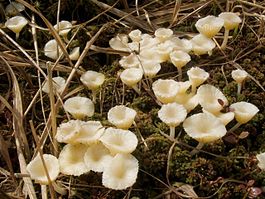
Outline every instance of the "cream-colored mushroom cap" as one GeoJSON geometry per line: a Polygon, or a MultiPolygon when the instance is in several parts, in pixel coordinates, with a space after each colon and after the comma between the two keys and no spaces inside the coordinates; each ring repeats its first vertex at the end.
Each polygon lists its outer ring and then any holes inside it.
{"type": "Polygon", "coordinates": [[[212,53],[212,51],[215,47],[216,46],[213,40],[201,34],[199,34],[195,36],[191,39],[192,45],[192,51],[193,51],[195,55],[201,55],[209,53],[207,54],[211,55],[212,53]]]}
{"type": "Polygon", "coordinates": [[[145,76],[151,78],[155,77],[158,72],[159,72],[161,68],[161,64],[160,63],[155,61],[156,60],[142,60],[140,67],[143,71],[145,76]]]}
{"type": "MultiPolygon", "coordinates": [[[[57,76],[59,77],[53,77],[52,79],[52,83],[54,92],[56,92],[60,94],[64,90],[66,82],[66,81],[63,77],[57,76]]],[[[43,92],[48,93],[49,93],[49,83],[46,81],[43,86],[42,89],[43,92]]]]}
{"type": "MultiPolygon", "coordinates": [[[[45,185],[49,184],[49,181],[45,171],[45,168],[41,159],[40,155],[37,155],[27,166],[27,168],[26,168],[30,175],[31,179],[35,180],[38,183],[45,185]]],[[[58,176],[60,172],[59,162],[57,158],[54,156],[50,154],[43,154],[43,158],[51,181],[55,181],[58,176]]]]}
{"type": "Polygon", "coordinates": [[[5,22],[5,26],[9,29],[15,33],[18,33],[24,28],[25,24],[26,26],[28,22],[24,17],[20,16],[15,16],[11,18],[10,18],[5,22]]]}
{"type": "Polygon", "coordinates": [[[143,75],[143,71],[139,68],[127,68],[129,69],[125,69],[120,75],[121,81],[126,85],[130,87],[133,87],[135,85],[142,79],[143,75]]]}
{"type": "Polygon", "coordinates": [[[112,158],[113,158],[110,153],[108,149],[100,142],[89,146],[84,156],[84,161],[87,167],[91,170],[97,172],[103,172],[106,165],[108,165],[112,158]]]}
{"type": "Polygon", "coordinates": [[[187,115],[187,112],[183,105],[182,105],[175,103],[167,103],[169,104],[162,105],[161,109],[158,112],[158,116],[163,122],[169,126],[174,127],[178,126],[180,123],[184,121],[187,115]]]}
{"type": "Polygon", "coordinates": [[[15,16],[19,14],[21,12],[25,10],[25,6],[22,4],[18,2],[14,1],[13,1],[7,5],[5,9],[5,15],[10,16],[15,16]]]}
{"type": "Polygon", "coordinates": [[[174,51],[170,53],[170,59],[174,66],[178,68],[181,68],[187,64],[191,59],[190,55],[187,53],[183,51],[174,51]]]}
{"type": "Polygon", "coordinates": [[[109,42],[110,47],[116,50],[125,51],[130,51],[130,49],[128,47],[128,36],[124,34],[118,34],[116,37],[112,38],[109,42]]]}
{"type": "Polygon", "coordinates": [[[196,95],[193,93],[177,93],[176,97],[175,98],[175,102],[179,104],[182,104],[185,108],[187,111],[188,112],[189,112],[195,108],[199,103],[197,95],[196,95]]]}
{"type": "Polygon", "coordinates": [[[193,67],[187,71],[187,74],[189,78],[189,80],[193,86],[197,87],[198,86],[205,82],[209,77],[209,73],[202,69],[198,67],[193,67]]]}
{"type": "Polygon", "coordinates": [[[160,79],[158,79],[152,84],[152,88],[155,95],[158,100],[165,104],[174,102],[176,96],[178,92],[179,87],[177,82],[173,80],[169,79],[164,79],[166,80],[160,79]]]}
{"type": "Polygon", "coordinates": [[[142,32],[138,29],[132,31],[128,34],[130,38],[130,39],[135,42],[139,42],[142,38],[141,39],[142,32]]]}
{"type": "Polygon", "coordinates": [[[75,61],[78,60],[78,59],[80,55],[80,47],[75,47],[71,52],[69,55],[70,59],[75,61]]]}
{"type": "Polygon", "coordinates": [[[140,52],[144,50],[152,49],[153,48],[159,44],[159,40],[156,38],[154,38],[147,34],[143,34],[141,38],[143,39],[138,43],[140,43],[139,47],[140,45],[140,52]]]}
{"type": "Polygon", "coordinates": [[[199,103],[202,107],[202,108],[211,113],[216,113],[220,112],[223,108],[224,106],[228,105],[228,100],[220,90],[213,86],[208,84],[206,84],[200,86],[197,91],[197,95],[199,103]],[[219,102],[222,101],[222,103],[219,102]]]}
{"type": "Polygon", "coordinates": [[[203,113],[198,113],[200,114],[195,114],[187,118],[183,123],[183,125],[184,129],[188,135],[199,142],[204,143],[212,142],[217,140],[223,137],[226,133],[227,132],[224,124],[222,124],[220,120],[211,114],[203,113]]]}
{"type": "Polygon", "coordinates": [[[155,36],[158,40],[159,39],[160,42],[163,42],[169,39],[173,36],[173,31],[171,29],[167,28],[160,28],[155,31],[155,36]]]}
{"type": "MultiPolygon", "coordinates": [[[[219,112],[217,113],[215,113],[214,116],[218,118],[225,126],[234,119],[235,114],[233,113],[235,112],[229,112],[225,113],[219,112]]],[[[203,110],[204,113],[213,114],[209,112],[203,109],[203,110]]]]}
{"type": "Polygon", "coordinates": [[[224,24],[224,20],[221,18],[210,15],[208,16],[207,16],[198,20],[195,24],[195,26],[200,33],[210,38],[214,37],[221,29],[222,28],[224,24]]]}
{"type": "Polygon", "coordinates": [[[66,111],[70,113],[75,119],[81,119],[87,116],[88,117],[90,117],[94,115],[94,105],[92,101],[88,98],[84,97],[77,96],[69,98],[65,101],[63,106],[65,110],[66,111]]]}
{"type": "Polygon", "coordinates": [[[190,40],[184,39],[180,39],[177,37],[173,37],[169,40],[165,42],[170,42],[172,44],[173,50],[174,51],[185,51],[183,52],[189,53],[192,49],[192,44],[190,40]]]}
{"type": "Polygon", "coordinates": [[[127,107],[123,105],[118,105],[116,106],[111,108],[108,112],[108,121],[112,124],[118,128],[125,129],[126,129],[130,128],[134,121],[136,114],[137,114],[135,110],[127,107]]]}
{"type": "Polygon", "coordinates": [[[258,164],[257,165],[260,169],[265,170],[265,153],[259,153],[261,154],[257,154],[256,157],[258,161],[258,164]]]}
{"type": "Polygon", "coordinates": [[[79,132],[74,138],[72,143],[78,144],[82,143],[83,144],[90,144],[98,142],[100,137],[101,137],[104,132],[105,129],[99,121],[81,121],[80,125],[79,129],[80,128],[79,132]]]}
{"type": "Polygon", "coordinates": [[[74,142],[75,138],[76,138],[80,131],[81,123],[83,123],[79,120],[71,120],[65,123],[59,124],[61,125],[57,128],[57,132],[55,137],[58,142],[70,143],[74,142]]]}
{"type": "Polygon", "coordinates": [[[55,39],[53,39],[49,41],[45,44],[44,48],[44,52],[45,56],[49,57],[50,58],[55,60],[59,58],[59,56],[62,52],[61,48],[58,45],[55,39]]]}
{"type": "Polygon", "coordinates": [[[232,29],[236,28],[242,21],[240,17],[235,13],[231,12],[221,12],[223,13],[219,14],[219,18],[223,19],[224,21],[224,25],[225,29],[231,30],[232,29]]]}
{"type": "Polygon", "coordinates": [[[177,82],[179,87],[178,92],[179,93],[183,94],[184,92],[185,94],[190,87],[191,85],[191,82],[190,81],[180,82],[182,81],[178,82],[177,82]]]}
{"type": "Polygon", "coordinates": [[[86,165],[84,161],[84,156],[87,150],[88,146],[80,144],[76,145],[69,144],[65,145],[59,155],[58,161],[59,159],[60,169],[61,173],[68,175],[79,176],[90,171],[90,170],[86,165]]]}
{"type": "Polygon", "coordinates": [[[89,89],[91,90],[95,90],[99,88],[104,82],[105,81],[105,77],[104,74],[94,71],[89,70],[87,71],[83,74],[81,75],[80,79],[83,84],[89,89]]]}
{"type": "Polygon", "coordinates": [[[128,130],[117,129],[110,127],[111,128],[107,128],[102,136],[101,135],[100,141],[109,149],[112,154],[121,153],[130,153],[134,151],[136,149],[138,142],[136,135],[132,132],[128,130]]]}
{"type": "Polygon", "coordinates": [[[118,154],[109,162],[111,163],[107,164],[102,177],[102,184],[106,187],[111,188],[109,189],[120,190],[125,189],[133,185],[136,181],[139,168],[138,161],[133,155],[129,154],[118,154]]]}
{"type": "Polygon", "coordinates": [[[238,83],[241,83],[247,78],[248,74],[245,70],[237,69],[235,70],[233,70],[231,74],[233,79],[238,83]]]}
{"type": "Polygon", "coordinates": [[[125,69],[130,68],[138,68],[140,63],[139,60],[139,59],[135,53],[131,53],[131,54],[127,56],[123,56],[119,62],[119,63],[121,66],[122,67],[125,69]]]}
{"type": "MultiPolygon", "coordinates": [[[[147,48],[140,51],[140,60],[147,60],[154,61],[154,60],[159,63],[161,63],[165,61],[161,59],[163,58],[161,54],[158,56],[156,52],[157,52],[157,47],[149,47],[151,48],[147,48]]],[[[166,56],[170,56],[168,55],[170,54],[166,55],[166,56]]]]}
{"type": "Polygon", "coordinates": [[[159,44],[155,47],[154,48],[155,51],[153,53],[155,54],[156,58],[155,60],[158,62],[165,62],[170,60],[170,54],[173,50],[173,46],[169,43],[164,42],[164,43],[159,44]]]}
{"type": "Polygon", "coordinates": [[[249,121],[258,113],[259,109],[253,104],[246,102],[242,102],[244,101],[240,102],[239,102],[231,104],[230,107],[233,111],[235,114],[235,119],[241,124],[247,123],[249,121]]]}
{"type": "Polygon", "coordinates": [[[72,24],[68,21],[63,20],[58,23],[59,24],[54,25],[55,30],[58,31],[59,31],[59,35],[66,36],[67,36],[68,32],[71,30],[72,26],[72,24]]]}

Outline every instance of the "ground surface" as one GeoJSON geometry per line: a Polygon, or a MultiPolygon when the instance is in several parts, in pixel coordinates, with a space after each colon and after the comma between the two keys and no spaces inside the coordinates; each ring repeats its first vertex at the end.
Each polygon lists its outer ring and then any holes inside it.
{"type": "MultiPolygon", "coordinates": [[[[121,69],[118,62],[121,56],[116,51],[98,48],[87,52],[78,69],[69,83],[67,94],[91,97],[90,91],[81,86],[79,78],[82,71],[93,70],[106,74],[106,81],[101,89],[102,99],[96,103],[96,112],[93,119],[102,121],[103,125],[110,126],[106,118],[108,110],[115,105],[123,103],[137,110],[136,124],[146,143],[140,141],[134,155],[139,161],[140,169],[137,180],[132,188],[121,191],[114,191],[101,186],[101,174],[92,172],[78,177],[72,177],[60,175],[57,181],[68,190],[68,194],[60,198],[132,198],[133,196],[141,198],[194,198],[198,197],[207,198],[265,198],[265,172],[258,169],[255,155],[265,151],[265,50],[264,46],[265,38],[264,14],[265,6],[264,1],[184,1],[179,5],[172,1],[139,1],[139,17],[135,11],[135,2],[123,0],[116,4],[111,0],[103,1],[109,6],[113,5],[117,10],[105,7],[101,4],[96,5],[91,1],[85,0],[81,1],[63,0],[59,6],[60,10],[60,19],[73,21],[76,25],[71,35],[74,39],[70,47],[80,46],[83,51],[86,44],[96,33],[100,33],[92,44],[98,47],[109,47],[108,41],[119,33],[128,33],[132,30],[137,28],[146,33],[152,34],[155,27],[171,27],[175,34],[187,38],[197,33],[194,23],[201,17],[209,15],[217,15],[221,12],[226,10],[238,12],[243,21],[228,42],[228,47],[223,51],[216,48],[211,56],[205,55],[199,57],[192,54],[192,61],[184,68],[184,79],[188,80],[185,73],[191,66],[199,66],[211,74],[207,82],[221,89],[231,103],[238,101],[247,101],[256,105],[259,109],[259,113],[248,123],[243,125],[231,134],[216,142],[206,145],[201,152],[192,157],[189,153],[198,143],[182,132],[179,139],[180,143],[176,143],[163,136],[160,132],[168,133],[168,127],[160,121],[157,115],[159,108],[149,87],[143,87],[140,96],[131,89],[126,88],[123,95],[123,86],[117,74],[121,69]],[[237,86],[231,76],[231,71],[237,68],[241,68],[247,71],[251,76],[245,83],[240,96],[236,95],[237,86]],[[146,16],[150,18],[153,28],[148,24],[146,16]],[[243,132],[248,132],[247,136],[238,136],[243,132]],[[172,21],[174,13],[178,13],[176,19],[172,21]],[[118,10],[125,12],[119,15],[118,10]],[[130,18],[126,17],[127,12],[130,18]]],[[[30,1],[22,15],[29,20],[34,12],[37,25],[45,29],[37,29],[37,38],[33,39],[29,26],[22,31],[19,40],[12,42],[7,36],[14,38],[14,34],[6,28],[2,28],[0,49],[0,198],[25,198],[25,187],[22,179],[25,167],[36,150],[36,145],[29,123],[32,120],[39,138],[46,132],[45,128],[50,126],[46,121],[51,111],[49,97],[45,94],[41,97],[37,93],[39,89],[38,82],[44,80],[43,76],[37,72],[37,68],[29,57],[36,61],[34,40],[37,42],[39,51],[39,65],[46,73],[46,63],[49,59],[45,57],[42,50],[46,42],[53,37],[48,30],[44,18],[52,24],[56,23],[58,3],[53,1],[30,1]],[[21,45],[24,50],[18,49],[17,44],[21,45]],[[16,142],[21,142],[20,148],[16,142]],[[26,159],[22,161],[21,155],[26,159]]],[[[54,76],[58,74],[68,79],[75,63],[70,63],[64,59],[56,65],[53,71],[54,76]]],[[[176,68],[171,64],[164,64],[158,78],[173,78],[177,76],[176,68]]],[[[57,118],[57,125],[68,119],[59,102],[57,118]]],[[[51,153],[51,142],[49,138],[44,144],[44,153],[51,153]]],[[[40,185],[34,184],[35,191],[40,199],[40,185]]],[[[216,41],[221,42],[222,34],[216,36],[216,41]]],[[[235,124],[234,120],[227,126],[228,130],[235,124]]],[[[199,107],[190,114],[201,111],[199,107]]],[[[6,2],[1,2],[2,7],[6,7],[6,2]]],[[[133,126],[132,131],[138,131],[133,126]]],[[[1,22],[5,21],[4,14],[1,22]]]]}

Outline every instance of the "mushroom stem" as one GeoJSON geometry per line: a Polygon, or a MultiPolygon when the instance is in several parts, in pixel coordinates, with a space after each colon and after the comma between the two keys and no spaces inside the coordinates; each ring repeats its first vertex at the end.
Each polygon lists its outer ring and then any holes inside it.
{"type": "Polygon", "coordinates": [[[198,87],[194,84],[192,84],[191,87],[191,93],[194,93],[195,95],[197,88],[198,87]]]}
{"type": "Polygon", "coordinates": [[[240,125],[241,127],[241,123],[238,122],[238,123],[233,126],[228,132],[230,133],[234,131],[238,128],[239,128],[240,125]]]}
{"type": "Polygon", "coordinates": [[[223,51],[226,47],[228,41],[229,33],[229,29],[225,29],[223,43],[222,41],[221,48],[223,51]]]}
{"type": "Polygon", "coordinates": [[[132,88],[140,95],[141,92],[137,85],[138,84],[132,86],[132,88]]]}
{"type": "Polygon", "coordinates": [[[189,153],[192,155],[194,155],[198,153],[199,151],[200,150],[201,150],[204,145],[204,143],[199,142],[197,146],[189,153]]]}
{"type": "Polygon", "coordinates": [[[18,40],[19,36],[19,32],[17,33],[16,34],[16,40],[18,40]]]}
{"type": "Polygon", "coordinates": [[[47,186],[45,185],[41,185],[41,198],[44,199],[48,199],[47,194],[47,186]]]}
{"type": "Polygon", "coordinates": [[[240,95],[242,87],[242,83],[238,83],[237,86],[237,95],[240,95]]]}
{"type": "Polygon", "coordinates": [[[174,126],[170,126],[170,137],[174,139],[175,137],[175,127],[174,126]]]}
{"type": "Polygon", "coordinates": [[[52,182],[52,185],[55,191],[60,194],[62,195],[66,195],[67,193],[67,189],[62,187],[63,186],[58,185],[56,182],[52,182]]]}
{"type": "Polygon", "coordinates": [[[178,75],[178,80],[181,81],[182,79],[182,71],[181,67],[177,67],[178,73],[179,77],[178,75]]]}
{"type": "Polygon", "coordinates": [[[97,94],[96,90],[92,90],[92,100],[95,105],[96,102],[96,98],[97,94]]]}

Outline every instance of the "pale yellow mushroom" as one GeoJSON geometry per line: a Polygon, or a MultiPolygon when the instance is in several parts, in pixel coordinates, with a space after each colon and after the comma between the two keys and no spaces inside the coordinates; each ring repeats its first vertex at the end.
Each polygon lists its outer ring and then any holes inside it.
{"type": "Polygon", "coordinates": [[[195,93],[198,86],[199,86],[206,81],[209,77],[209,73],[202,69],[198,67],[193,67],[187,71],[187,73],[189,80],[191,83],[192,89],[192,93],[195,93]]]}
{"type": "Polygon", "coordinates": [[[167,28],[160,28],[156,30],[155,33],[155,37],[161,42],[165,42],[165,41],[170,39],[173,35],[173,31],[171,29],[167,28]]]}
{"type": "Polygon", "coordinates": [[[10,18],[5,22],[5,26],[16,34],[16,39],[20,38],[19,37],[19,34],[24,27],[28,24],[28,21],[22,16],[15,16],[11,18],[10,18]]]}
{"type": "Polygon", "coordinates": [[[120,77],[121,81],[126,85],[132,88],[139,94],[140,94],[140,89],[138,87],[137,83],[140,82],[143,76],[143,72],[142,69],[138,68],[128,68],[121,72],[120,77]]]}
{"type": "Polygon", "coordinates": [[[170,59],[173,64],[178,70],[179,77],[179,81],[181,81],[182,77],[182,67],[184,67],[190,60],[191,62],[191,58],[189,54],[183,51],[174,51],[170,53],[170,59]]]}
{"type": "MultiPolygon", "coordinates": [[[[64,89],[66,84],[66,80],[62,77],[58,76],[59,77],[53,77],[52,79],[53,91],[54,93],[58,93],[61,94],[64,89]]],[[[49,85],[47,81],[46,81],[43,86],[42,89],[43,92],[48,93],[49,93],[49,85]]]]}
{"type": "Polygon", "coordinates": [[[211,55],[212,53],[212,51],[215,47],[216,46],[214,41],[211,39],[201,34],[199,34],[195,36],[190,40],[192,44],[192,51],[193,51],[195,55],[201,55],[206,54],[211,55]]]}
{"type": "MultiPolygon", "coordinates": [[[[62,51],[60,47],[58,45],[56,40],[54,39],[53,39],[49,41],[45,44],[44,48],[44,52],[45,56],[46,56],[54,60],[57,60],[62,53],[62,51]]],[[[61,57],[62,59],[62,56],[61,57]]]]}
{"type": "Polygon", "coordinates": [[[237,95],[239,95],[241,93],[242,85],[244,81],[248,76],[248,74],[245,70],[237,69],[235,70],[233,70],[231,74],[233,79],[237,82],[237,95]]]}
{"type": "Polygon", "coordinates": [[[256,157],[258,161],[258,164],[257,165],[260,169],[265,170],[265,153],[259,153],[261,154],[257,154],[256,157]]]}

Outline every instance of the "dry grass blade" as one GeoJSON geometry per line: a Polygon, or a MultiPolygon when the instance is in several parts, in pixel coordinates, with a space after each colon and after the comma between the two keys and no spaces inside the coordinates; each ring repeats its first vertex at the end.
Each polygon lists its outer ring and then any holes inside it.
{"type": "Polygon", "coordinates": [[[181,0],[176,0],[173,13],[172,21],[169,27],[170,29],[173,25],[174,24],[175,24],[177,20],[179,11],[180,10],[181,0]]]}

